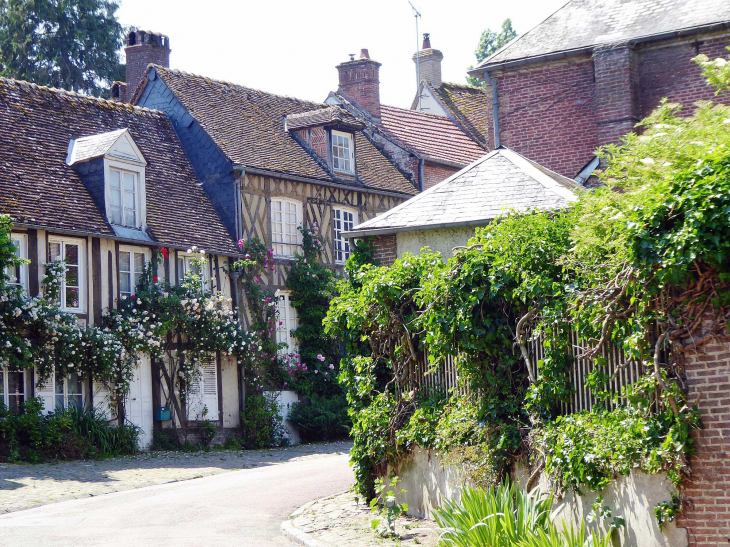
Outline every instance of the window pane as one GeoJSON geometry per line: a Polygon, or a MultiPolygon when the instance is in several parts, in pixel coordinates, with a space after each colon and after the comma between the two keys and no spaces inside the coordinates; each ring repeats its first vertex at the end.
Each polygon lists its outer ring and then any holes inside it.
{"type": "Polygon", "coordinates": [[[24,394],[24,376],[23,372],[16,371],[8,372],[8,393],[13,394],[24,394]]]}
{"type": "Polygon", "coordinates": [[[67,266],[66,276],[65,278],[67,286],[78,287],[79,285],[79,274],[77,266],[67,266]]]}
{"type": "Polygon", "coordinates": [[[68,308],[79,308],[80,306],[79,296],[79,292],[78,288],[67,287],[65,293],[66,299],[65,306],[68,308]]]}
{"type": "Polygon", "coordinates": [[[177,265],[178,271],[178,275],[181,281],[183,279],[186,272],[184,259],[182,258],[178,258],[177,265]]]}
{"type": "Polygon", "coordinates": [[[55,406],[54,410],[60,408],[65,408],[64,400],[64,396],[62,395],[56,395],[55,400],[55,406]]]}
{"type": "Polygon", "coordinates": [[[121,225],[122,223],[122,213],[120,208],[116,208],[112,207],[111,214],[111,222],[112,224],[121,225]]]}
{"type": "Polygon", "coordinates": [[[61,247],[60,243],[50,243],[49,247],[50,249],[50,260],[53,261],[60,259],[61,255],[61,247]]]}
{"type": "Polygon", "coordinates": [[[121,191],[117,189],[112,189],[110,193],[110,202],[112,207],[121,207],[121,191]]]}
{"type": "Polygon", "coordinates": [[[17,395],[9,394],[8,408],[13,411],[17,412],[20,409],[20,405],[24,402],[25,398],[22,394],[17,395]]]}
{"type": "Polygon", "coordinates": [[[126,171],[123,175],[123,189],[127,192],[135,192],[135,175],[131,173],[126,173],[126,171]]]}
{"type": "Polygon", "coordinates": [[[116,170],[112,169],[110,171],[110,187],[113,188],[120,188],[120,172],[116,170]]]}
{"type": "Polygon", "coordinates": [[[120,273],[120,293],[123,295],[131,295],[130,273],[120,273]]]}
{"type": "Polygon", "coordinates": [[[68,265],[79,265],[79,246],[74,244],[65,244],[65,258],[68,265]]]}
{"type": "Polygon", "coordinates": [[[138,274],[142,274],[144,269],[145,259],[144,254],[140,253],[134,253],[134,272],[138,274]]]}
{"type": "Polygon", "coordinates": [[[119,259],[120,261],[119,267],[120,271],[125,272],[130,272],[130,253],[125,251],[120,251],[119,259]]]}
{"type": "Polygon", "coordinates": [[[82,408],[83,404],[82,395],[78,394],[80,395],[69,395],[68,398],[68,408],[82,408]]]}
{"type": "Polygon", "coordinates": [[[67,379],[68,391],[68,395],[75,394],[82,394],[82,387],[83,383],[80,375],[76,373],[71,373],[67,379]]]}
{"type": "Polygon", "coordinates": [[[58,377],[56,377],[55,382],[55,393],[58,395],[63,395],[64,393],[64,381],[58,377]]]}
{"type": "Polygon", "coordinates": [[[128,227],[136,227],[136,219],[135,210],[125,209],[124,212],[124,225],[128,227]]]}

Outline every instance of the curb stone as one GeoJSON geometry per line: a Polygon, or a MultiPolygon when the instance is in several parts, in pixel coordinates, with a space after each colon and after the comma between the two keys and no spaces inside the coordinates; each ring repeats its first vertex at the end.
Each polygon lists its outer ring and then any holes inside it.
{"type": "MultiPolygon", "coordinates": [[[[282,532],[289,540],[306,547],[335,547],[331,544],[322,542],[323,541],[318,541],[312,538],[305,532],[295,527],[289,519],[281,523],[280,528],[282,532]]],[[[301,512],[314,502],[310,502],[296,511],[301,512]]]]}

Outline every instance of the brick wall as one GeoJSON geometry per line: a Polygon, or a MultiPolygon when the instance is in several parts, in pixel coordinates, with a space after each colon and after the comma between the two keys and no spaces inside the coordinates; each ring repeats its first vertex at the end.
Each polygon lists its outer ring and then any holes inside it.
{"type": "MultiPolygon", "coordinates": [[[[551,169],[571,178],[592,158],[597,146],[614,141],[631,129],[636,121],[648,115],[664,97],[685,105],[684,113],[691,114],[696,100],[710,100],[730,104],[730,94],[726,93],[716,97],[701,75],[701,70],[691,59],[701,52],[712,58],[729,56],[724,48],[730,44],[730,33],[726,30],[707,34],[642,43],[636,46],[618,45],[571,58],[496,71],[491,74],[498,86],[500,109],[500,135],[502,144],[551,169]]],[[[491,96],[491,86],[486,86],[487,94],[491,96]]]]}
{"type": "Polygon", "coordinates": [[[425,190],[446,179],[457,172],[458,172],[458,169],[436,164],[425,162],[423,172],[423,180],[424,190],[425,190]]]}
{"type": "Polygon", "coordinates": [[[397,253],[396,234],[389,235],[375,236],[373,239],[374,251],[374,258],[378,261],[380,266],[389,266],[393,264],[397,257],[397,253]]]}
{"type": "Polygon", "coordinates": [[[681,494],[684,501],[683,512],[678,521],[678,526],[686,528],[691,547],[712,547],[730,544],[730,338],[724,338],[702,348],[696,353],[687,356],[686,373],[690,400],[694,401],[698,394],[702,396],[699,406],[702,416],[703,429],[693,432],[697,454],[690,458],[691,476],[681,494]]]}
{"type": "Polygon", "coordinates": [[[380,118],[379,71],[380,63],[367,58],[345,62],[337,66],[339,77],[339,92],[369,114],[375,118],[380,118]]]}
{"type": "Polygon", "coordinates": [[[160,34],[131,30],[125,38],[126,76],[126,88],[120,90],[120,99],[126,101],[130,100],[144,75],[149,64],[155,64],[165,67],[169,67],[170,50],[168,37],[160,34]]]}
{"type": "MultiPolygon", "coordinates": [[[[592,60],[588,56],[579,59],[544,65],[533,66],[519,70],[493,75],[497,81],[500,107],[500,134],[502,145],[509,147],[548,168],[570,177],[574,176],[591,159],[598,144],[593,99],[594,77],[592,60]]],[[[491,96],[491,86],[486,86],[487,93],[491,96]]],[[[490,135],[490,147],[493,147],[493,135],[490,135]]]]}

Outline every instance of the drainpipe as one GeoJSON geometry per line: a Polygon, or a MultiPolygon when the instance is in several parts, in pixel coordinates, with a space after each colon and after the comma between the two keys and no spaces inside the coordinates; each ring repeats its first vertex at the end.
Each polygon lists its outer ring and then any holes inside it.
{"type": "Polygon", "coordinates": [[[420,188],[419,187],[420,191],[424,191],[424,167],[425,161],[422,157],[419,161],[418,168],[418,180],[420,188]]]}
{"type": "Polygon", "coordinates": [[[486,83],[491,84],[492,90],[492,103],[493,111],[494,133],[494,149],[501,147],[499,120],[499,104],[497,82],[490,78],[489,74],[486,70],[484,73],[484,79],[486,83]]]}

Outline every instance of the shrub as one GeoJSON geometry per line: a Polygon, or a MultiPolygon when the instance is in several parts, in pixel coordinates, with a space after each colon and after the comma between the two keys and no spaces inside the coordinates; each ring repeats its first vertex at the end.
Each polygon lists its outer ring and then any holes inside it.
{"type": "Polygon", "coordinates": [[[106,418],[97,411],[85,408],[72,408],[43,415],[41,400],[33,398],[25,402],[16,410],[10,411],[0,402],[0,461],[24,461],[34,463],[56,459],[91,458],[136,453],[139,429],[130,425],[112,426],[106,418]]]}
{"type": "Polygon", "coordinates": [[[244,445],[246,449],[255,449],[285,446],[287,441],[277,400],[277,395],[273,393],[247,395],[244,412],[241,414],[244,445]]]}
{"type": "Polygon", "coordinates": [[[548,496],[542,494],[536,489],[528,493],[522,491],[514,484],[503,483],[485,490],[466,487],[459,502],[448,500],[445,505],[435,511],[435,518],[441,530],[441,544],[462,547],[471,547],[477,545],[488,545],[494,547],[605,547],[611,546],[611,534],[603,536],[598,532],[587,536],[584,523],[577,531],[573,526],[567,528],[563,522],[564,532],[559,532],[552,520],[550,513],[553,501],[552,494],[548,496]]]}
{"type": "Polygon", "coordinates": [[[176,429],[167,428],[166,429],[156,430],[153,433],[153,440],[151,450],[169,451],[180,449],[180,443],[176,429]]]}
{"type": "Polygon", "coordinates": [[[310,400],[298,402],[293,405],[288,418],[299,430],[301,438],[308,441],[323,441],[341,438],[349,434],[351,423],[348,415],[346,400],[342,397],[329,397],[312,396],[310,400]]]}

